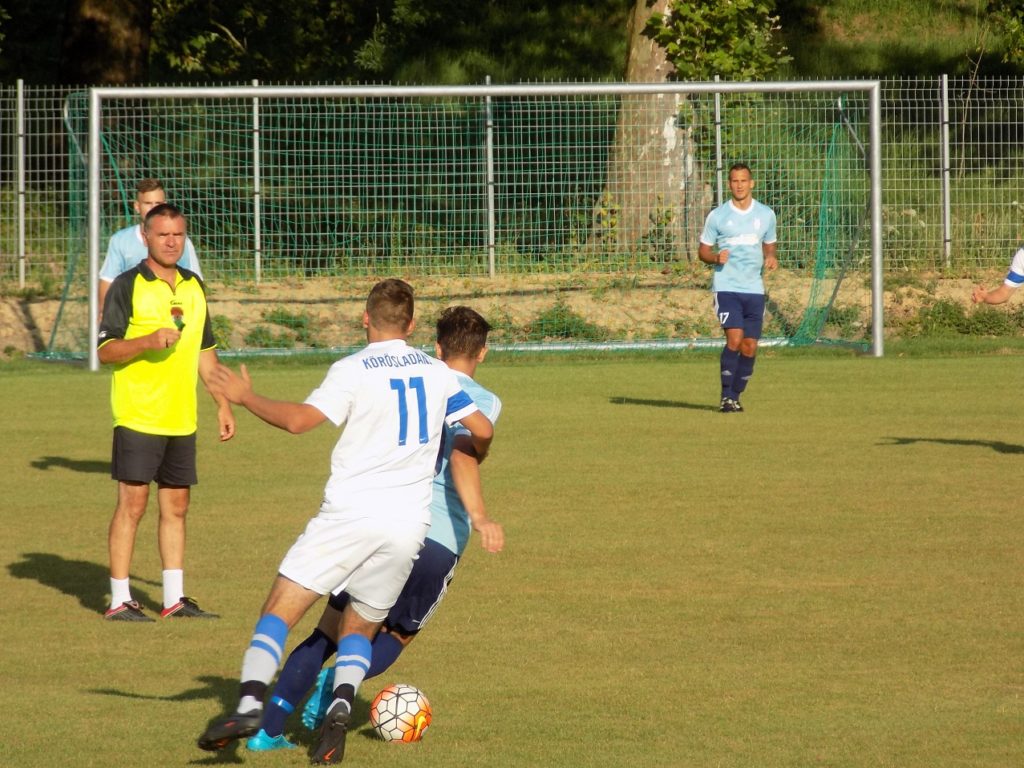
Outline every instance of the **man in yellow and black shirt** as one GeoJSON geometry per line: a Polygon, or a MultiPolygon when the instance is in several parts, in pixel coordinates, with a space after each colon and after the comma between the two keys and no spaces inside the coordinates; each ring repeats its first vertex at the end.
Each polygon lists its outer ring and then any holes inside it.
{"type": "MultiPolygon", "coordinates": [[[[184,594],[185,521],[192,485],[196,484],[197,380],[205,380],[218,363],[203,284],[195,273],[177,266],[185,246],[188,222],[176,207],[164,203],[148,211],[142,233],[148,249],[148,259],[114,279],[106,298],[100,327],[98,355],[101,362],[114,365],[111,399],[114,422],[112,477],[118,481],[118,499],[108,536],[111,572],[111,605],[104,618],[123,621],[153,621],[130,595],[129,574],[137,528],[147,506],[151,481],[157,482],[159,510],[159,546],[163,570],[163,618],[214,618],[184,594]]],[[[220,440],[233,437],[236,423],[227,400],[217,395],[220,440]]]]}

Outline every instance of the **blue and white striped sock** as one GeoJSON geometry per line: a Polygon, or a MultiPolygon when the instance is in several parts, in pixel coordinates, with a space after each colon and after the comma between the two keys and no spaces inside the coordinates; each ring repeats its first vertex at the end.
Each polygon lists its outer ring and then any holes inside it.
{"type": "MultiPolygon", "coordinates": [[[[264,692],[280,666],[289,630],[284,620],[272,614],[264,614],[257,623],[249,646],[244,654],[241,675],[243,691],[252,689],[255,682],[255,689],[264,692]]],[[[263,708],[262,696],[243,694],[238,709],[239,713],[263,708]]]]}
{"type": "Polygon", "coordinates": [[[369,639],[359,634],[349,634],[339,640],[335,668],[335,677],[334,681],[336,698],[342,698],[351,704],[355,694],[364,678],[370,666],[372,653],[372,646],[369,639]],[[339,694],[339,690],[343,685],[348,687],[342,691],[345,695],[339,694]]]}

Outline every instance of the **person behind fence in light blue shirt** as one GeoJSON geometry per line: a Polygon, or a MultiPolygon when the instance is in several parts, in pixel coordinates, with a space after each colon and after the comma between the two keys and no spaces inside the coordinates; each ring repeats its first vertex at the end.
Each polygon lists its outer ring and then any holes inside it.
{"type": "Polygon", "coordinates": [[[752,376],[758,342],[761,336],[765,306],[763,270],[774,271],[778,265],[776,257],[776,217],[772,209],[751,197],[755,185],[750,167],[743,163],[736,163],[729,168],[730,200],[715,209],[708,215],[700,239],[698,254],[700,260],[715,267],[712,285],[716,314],[727,339],[720,360],[721,393],[720,412],[743,412],[740,398],[752,376]]]}
{"type": "MultiPolygon", "coordinates": [[[[156,178],[142,179],[136,186],[136,198],[132,206],[139,217],[139,222],[118,231],[111,236],[106,255],[99,272],[98,309],[101,317],[107,292],[116,277],[139,264],[148,257],[148,250],[142,236],[142,224],[148,212],[156,206],[167,202],[162,182],[156,178]]],[[[202,279],[202,274],[194,246],[191,239],[186,239],[184,250],[178,265],[195,273],[202,279]]]]}

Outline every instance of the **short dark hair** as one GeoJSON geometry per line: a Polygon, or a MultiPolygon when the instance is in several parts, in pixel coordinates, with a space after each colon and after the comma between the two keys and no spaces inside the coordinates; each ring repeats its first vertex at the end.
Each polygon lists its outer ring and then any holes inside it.
{"type": "Polygon", "coordinates": [[[476,357],[486,345],[488,332],[492,329],[490,325],[479,313],[467,306],[453,306],[444,309],[437,320],[436,331],[436,340],[441,349],[442,356],[446,359],[453,357],[476,357]]]}
{"type": "Polygon", "coordinates": [[[366,309],[371,325],[377,329],[405,331],[412,322],[414,313],[414,301],[413,288],[407,283],[397,278],[388,278],[377,283],[370,291],[366,305],[366,309]]]}
{"type": "Polygon", "coordinates": [[[753,176],[751,167],[747,163],[743,162],[734,162],[729,168],[728,175],[731,175],[732,172],[736,170],[745,170],[749,175],[753,176]]]}
{"type": "Polygon", "coordinates": [[[156,217],[160,216],[175,219],[180,218],[184,219],[185,215],[181,210],[172,204],[168,203],[162,203],[155,206],[147,212],[144,221],[144,227],[148,233],[150,226],[150,221],[156,217]]]}
{"type": "Polygon", "coordinates": [[[137,195],[155,191],[163,191],[164,187],[161,181],[155,178],[147,178],[139,181],[136,185],[136,189],[137,195]]]}

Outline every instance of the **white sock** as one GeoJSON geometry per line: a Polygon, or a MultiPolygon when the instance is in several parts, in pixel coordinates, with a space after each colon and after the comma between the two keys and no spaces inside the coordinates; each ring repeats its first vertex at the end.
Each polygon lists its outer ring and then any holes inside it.
{"type": "Polygon", "coordinates": [[[131,602],[132,598],[130,593],[129,578],[117,579],[110,577],[111,601],[111,608],[115,608],[126,602],[131,602]]]}
{"type": "Polygon", "coordinates": [[[262,701],[252,696],[245,696],[241,698],[238,706],[237,711],[241,713],[249,713],[255,710],[262,711],[264,706],[262,701]]]}
{"type": "Polygon", "coordinates": [[[183,569],[168,569],[162,571],[163,591],[163,606],[165,609],[170,608],[178,603],[184,595],[183,578],[183,569]]]}

